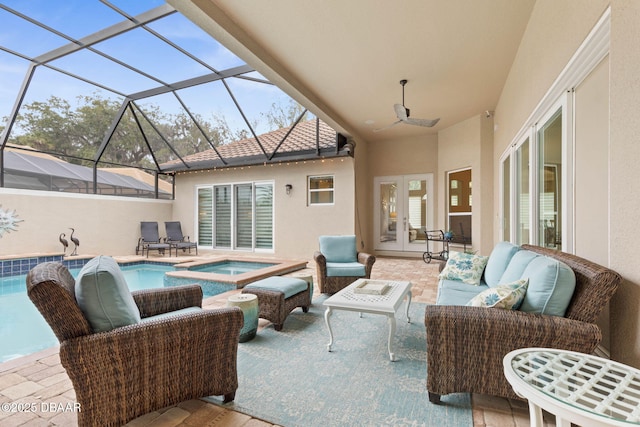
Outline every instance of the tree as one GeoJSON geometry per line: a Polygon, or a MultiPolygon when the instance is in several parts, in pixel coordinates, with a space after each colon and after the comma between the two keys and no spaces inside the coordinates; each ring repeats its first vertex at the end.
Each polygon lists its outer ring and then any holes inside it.
{"type": "Polygon", "coordinates": [[[261,113],[261,116],[266,119],[272,129],[278,129],[288,127],[293,125],[301,114],[304,112],[303,120],[307,120],[309,114],[304,107],[292,99],[290,98],[287,105],[272,103],[271,110],[265,113],[261,113]]]}

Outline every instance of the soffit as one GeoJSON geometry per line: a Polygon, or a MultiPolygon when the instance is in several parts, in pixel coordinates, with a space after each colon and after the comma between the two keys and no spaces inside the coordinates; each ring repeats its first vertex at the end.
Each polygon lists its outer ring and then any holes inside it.
{"type": "Polygon", "coordinates": [[[393,139],[433,133],[495,107],[529,18],[535,0],[409,0],[400,2],[364,0],[334,0],[312,1],[286,0],[271,1],[253,0],[193,0],[186,2],[168,1],[221,40],[220,32],[227,32],[226,46],[336,129],[369,140],[393,139]],[[402,102],[401,78],[410,80],[405,89],[405,103],[414,118],[442,118],[434,128],[399,125],[382,132],[371,131],[396,121],[393,104],[402,102]]]}

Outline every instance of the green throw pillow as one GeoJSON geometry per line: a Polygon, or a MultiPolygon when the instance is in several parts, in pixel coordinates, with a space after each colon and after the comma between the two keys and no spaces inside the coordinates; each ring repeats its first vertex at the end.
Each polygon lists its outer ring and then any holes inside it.
{"type": "Polygon", "coordinates": [[[80,271],[76,280],[75,291],[76,299],[79,306],[95,332],[109,331],[118,327],[140,323],[141,319],[139,310],[130,292],[123,274],[115,260],[108,256],[98,256],[89,261],[80,271]]]}
{"type": "Polygon", "coordinates": [[[512,283],[500,285],[488,289],[475,296],[472,300],[467,303],[468,306],[483,307],[510,309],[517,310],[521,305],[524,299],[528,285],[528,279],[521,279],[512,283]]]}
{"type": "Polygon", "coordinates": [[[483,272],[488,260],[488,256],[483,256],[457,252],[450,252],[447,262],[445,267],[438,277],[441,279],[458,280],[468,284],[478,286],[482,277],[483,272]]]}

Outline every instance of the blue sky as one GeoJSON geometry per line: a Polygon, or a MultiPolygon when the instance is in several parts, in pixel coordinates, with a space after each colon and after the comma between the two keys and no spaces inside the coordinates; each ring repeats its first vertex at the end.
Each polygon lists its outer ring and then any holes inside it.
{"type": "MultiPolygon", "coordinates": [[[[153,36],[144,29],[140,28],[97,44],[94,47],[165,82],[170,83],[210,73],[209,69],[190,59],[153,36]]],[[[78,39],[127,19],[98,0],[0,0],[0,4],[33,18],[58,31],[78,39]]],[[[118,65],[92,52],[84,50],[51,62],[51,65],[115,89],[121,93],[128,94],[159,86],[157,82],[118,65]]],[[[194,24],[180,14],[173,15],[152,23],[148,26],[219,71],[245,63],[194,24]]],[[[69,41],[0,9],[0,46],[32,58],[69,43],[69,41]]],[[[96,93],[103,97],[121,100],[122,96],[40,66],[35,74],[23,104],[45,100],[54,95],[68,100],[72,105],[76,105],[76,96],[96,93]]],[[[223,85],[219,81],[178,92],[192,112],[210,120],[214,114],[224,115],[231,126],[244,128],[243,121],[223,85]]],[[[267,112],[273,103],[288,103],[290,98],[276,87],[240,79],[226,79],[249,120],[260,119],[260,113],[267,112]]],[[[9,116],[30,62],[0,49],[0,117],[9,116]]],[[[109,0],[114,6],[133,16],[163,4],[162,0],[109,0]]],[[[166,112],[177,113],[182,109],[173,95],[164,95],[139,102],[158,105],[166,112]]],[[[269,130],[264,122],[257,132],[261,133],[269,130]]]]}

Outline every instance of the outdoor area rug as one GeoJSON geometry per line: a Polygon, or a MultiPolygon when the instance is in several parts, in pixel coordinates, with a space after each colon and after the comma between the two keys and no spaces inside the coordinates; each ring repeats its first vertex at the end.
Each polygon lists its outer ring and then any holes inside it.
{"type": "Polygon", "coordinates": [[[331,323],[334,334],[332,352],[327,351],[329,336],[324,320],[324,310],[322,303],[326,296],[314,297],[313,305],[305,315],[299,308],[289,315],[281,332],[277,332],[270,326],[260,331],[253,340],[239,344],[238,357],[239,386],[234,402],[223,406],[220,400],[206,399],[227,408],[286,427],[308,426],[473,426],[470,394],[454,394],[443,396],[441,405],[430,404],[426,390],[426,352],[424,318],[424,304],[412,303],[410,310],[411,324],[406,323],[404,304],[396,315],[397,328],[394,343],[395,362],[390,362],[387,347],[388,325],[386,316],[344,311],[333,311],[331,323]]]}

